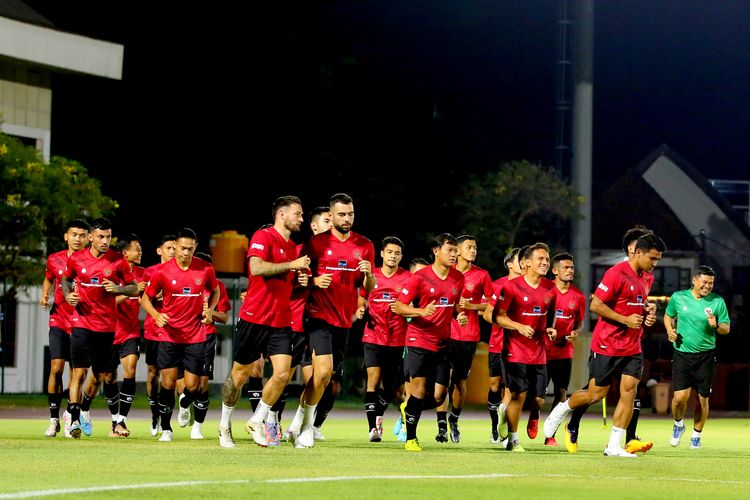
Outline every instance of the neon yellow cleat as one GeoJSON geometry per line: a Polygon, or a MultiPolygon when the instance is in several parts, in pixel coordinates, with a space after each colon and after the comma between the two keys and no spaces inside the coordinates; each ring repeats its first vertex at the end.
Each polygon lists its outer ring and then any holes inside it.
{"type": "MultiPolygon", "coordinates": [[[[568,429],[565,425],[565,447],[569,453],[578,453],[578,446],[577,439],[574,441],[570,431],[568,429]]],[[[576,434],[577,436],[577,431],[576,434]]]]}
{"type": "Polygon", "coordinates": [[[645,453],[650,450],[653,446],[653,441],[642,441],[638,439],[634,439],[626,442],[625,450],[629,453],[635,454],[636,452],[645,453]]]}
{"type": "Polygon", "coordinates": [[[414,438],[416,439],[407,440],[405,445],[405,449],[408,451],[420,452],[423,451],[418,442],[418,439],[414,438]]]}

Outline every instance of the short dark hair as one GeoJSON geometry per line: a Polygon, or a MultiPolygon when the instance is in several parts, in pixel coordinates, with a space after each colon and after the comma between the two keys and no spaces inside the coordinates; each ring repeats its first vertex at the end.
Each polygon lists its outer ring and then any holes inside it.
{"type": "Polygon", "coordinates": [[[457,245],[457,241],[455,237],[449,233],[441,233],[433,238],[431,246],[431,249],[440,248],[447,243],[453,245],[457,245]]]}
{"type": "Polygon", "coordinates": [[[82,219],[73,219],[68,222],[66,227],[66,231],[72,228],[85,229],[83,230],[89,231],[89,224],[85,221],[82,219]]]}
{"type": "Polygon", "coordinates": [[[178,238],[175,234],[165,234],[164,236],[163,234],[159,241],[159,247],[163,245],[165,243],[170,241],[174,241],[178,238]]]}
{"type": "Polygon", "coordinates": [[[513,262],[513,261],[518,255],[520,251],[520,248],[516,247],[514,247],[506,254],[503,260],[503,264],[506,269],[509,270],[513,262]]]}
{"type": "Polygon", "coordinates": [[[660,237],[651,232],[648,233],[638,238],[635,248],[637,251],[638,249],[647,251],[653,249],[663,253],[667,249],[666,245],[660,237]]]}
{"type": "Polygon", "coordinates": [[[429,266],[430,264],[426,259],[419,257],[412,259],[409,264],[410,268],[416,265],[420,264],[425,266],[429,266]]]}
{"type": "Polygon", "coordinates": [[[549,246],[542,242],[537,242],[524,248],[523,256],[523,260],[530,259],[532,255],[535,250],[540,249],[547,251],[549,254],[549,246]]]}
{"type": "Polygon", "coordinates": [[[328,206],[319,206],[315,208],[314,208],[310,214],[310,220],[312,221],[313,218],[319,215],[330,212],[331,210],[332,209],[328,206]]]}
{"type": "Polygon", "coordinates": [[[122,252],[130,247],[133,242],[140,242],[140,238],[133,233],[128,233],[122,237],[118,237],[117,248],[118,252],[122,252]]]}
{"type": "Polygon", "coordinates": [[[278,197],[273,203],[272,208],[272,220],[275,220],[278,211],[282,208],[290,206],[293,204],[302,204],[300,198],[290,195],[278,197]]]}
{"type": "Polygon", "coordinates": [[[653,233],[653,232],[645,226],[640,224],[632,227],[626,231],[623,237],[622,243],[622,247],[623,251],[628,252],[628,246],[631,242],[636,241],[643,235],[653,233]]]}
{"type": "Polygon", "coordinates": [[[97,218],[93,219],[90,225],[90,231],[93,231],[97,229],[104,230],[111,230],[112,226],[111,222],[106,218],[102,217],[97,218]]]}
{"type": "Polygon", "coordinates": [[[574,261],[574,260],[573,256],[569,253],[563,252],[564,253],[559,253],[552,257],[552,267],[561,261],[566,260],[574,261]]]}
{"type": "Polygon", "coordinates": [[[212,257],[208,253],[202,252],[196,252],[195,254],[194,252],[194,257],[197,257],[209,263],[213,263],[212,257]]]}
{"type": "Polygon", "coordinates": [[[693,274],[692,277],[695,278],[702,275],[709,276],[715,276],[715,272],[714,271],[710,266],[704,265],[700,265],[693,274]]]}
{"type": "Polygon", "coordinates": [[[461,234],[463,235],[459,235],[456,239],[459,244],[465,241],[469,240],[476,241],[476,239],[473,235],[467,234],[461,234]]]}
{"type": "Polygon", "coordinates": [[[350,196],[344,193],[337,193],[330,197],[329,205],[332,209],[336,203],[347,204],[352,204],[353,200],[350,196]]]}
{"type": "Polygon", "coordinates": [[[192,239],[196,241],[198,240],[197,236],[195,232],[195,231],[190,228],[182,228],[177,234],[176,239],[185,238],[192,239]]]}
{"type": "Polygon", "coordinates": [[[399,246],[402,250],[403,251],[405,245],[404,244],[402,240],[397,237],[393,236],[386,236],[382,241],[382,246],[383,250],[388,244],[393,244],[399,246]]]}

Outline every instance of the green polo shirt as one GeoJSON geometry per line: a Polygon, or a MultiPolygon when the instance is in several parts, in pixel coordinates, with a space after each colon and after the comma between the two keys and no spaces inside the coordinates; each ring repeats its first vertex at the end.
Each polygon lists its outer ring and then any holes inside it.
{"type": "Polygon", "coordinates": [[[730,323],[728,312],[724,300],[718,295],[713,292],[704,298],[697,299],[692,295],[691,290],[683,290],[674,293],[671,297],[665,312],[669,317],[678,319],[676,329],[682,338],[682,342],[679,346],[675,343],[675,349],[682,352],[695,353],[709,351],[715,348],[716,331],[708,324],[707,313],[713,314],[717,320],[717,324],[730,323]]]}

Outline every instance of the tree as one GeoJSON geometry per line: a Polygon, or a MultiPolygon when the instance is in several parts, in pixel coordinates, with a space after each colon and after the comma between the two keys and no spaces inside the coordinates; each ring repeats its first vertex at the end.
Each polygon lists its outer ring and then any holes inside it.
{"type": "Polygon", "coordinates": [[[99,182],[88,175],[87,170],[77,162],[56,156],[48,163],[44,163],[38,151],[32,147],[24,145],[18,139],[0,133],[0,229],[0,281],[3,285],[4,294],[13,295],[18,288],[42,283],[46,253],[64,248],[62,237],[68,221],[75,218],[90,218],[111,215],[117,207],[117,202],[101,193],[99,182]]]}
{"type": "Polygon", "coordinates": [[[572,216],[576,207],[583,200],[571,187],[559,178],[555,171],[524,160],[501,163],[498,169],[479,176],[471,176],[461,190],[461,194],[455,198],[454,205],[466,233],[475,235],[486,267],[502,274],[502,259],[510,248],[539,241],[546,241],[553,246],[564,242],[560,229],[572,216]]]}

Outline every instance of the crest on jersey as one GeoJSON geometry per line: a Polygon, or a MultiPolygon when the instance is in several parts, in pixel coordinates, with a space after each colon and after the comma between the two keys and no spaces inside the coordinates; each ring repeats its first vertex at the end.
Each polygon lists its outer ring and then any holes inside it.
{"type": "Polygon", "coordinates": [[[110,276],[112,274],[112,270],[108,268],[109,269],[105,269],[103,273],[106,276],[110,276]]]}
{"type": "Polygon", "coordinates": [[[447,305],[449,302],[447,297],[440,297],[439,301],[440,305],[447,305]]]}
{"type": "Polygon", "coordinates": [[[202,278],[198,278],[195,280],[195,284],[197,285],[201,285],[203,282],[202,278]]]}
{"type": "Polygon", "coordinates": [[[472,291],[474,289],[475,285],[473,283],[469,283],[465,285],[465,286],[467,290],[472,291]]]}
{"type": "Polygon", "coordinates": [[[576,303],[575,301],[571,300],[568,305],[570,309],[575,309],[577,304],[576,303]]]}
{"type": "Polygon", "coordinates": [[[400,285],[399,285],[395,287],[395,291],[398,292],[402,292],[400,291],[404,288],[400,285]]]}
{"type": "Polygon", "coordinates": [[[359,250],[355,250],[353,253],[353,255],[356,259],[360,259],[361,257],[361,252],[359,250]]]}
{"type": "Polygon", "coordinates": [[[545,297],[544,302],[546,304],[547,304],[552,300],[552,296],[549,296],[549,295],[545,297]]]}
{"type": "Polygon", "coordinates": [[[456,288],[452,288],[451,291],[453,295],[454,293],[454,295],[458,293],[458,289],[456,288]]]}

